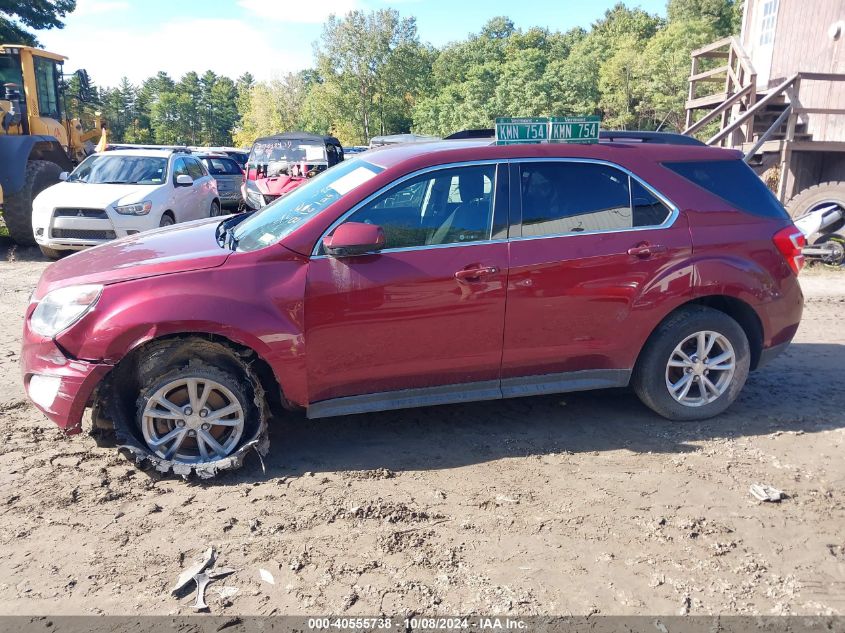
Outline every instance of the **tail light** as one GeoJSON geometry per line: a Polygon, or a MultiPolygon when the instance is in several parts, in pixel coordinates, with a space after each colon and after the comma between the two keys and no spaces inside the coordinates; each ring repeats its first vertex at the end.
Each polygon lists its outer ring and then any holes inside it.
{"type": "Polygon", "coordinates": [[[773,242],[792,270],[797,275],[804,265],[805,259],[802,250],[806,243],[806,239],[799,229],[793,225],[785,228],[777,232],[773,237],[773,242]]]}

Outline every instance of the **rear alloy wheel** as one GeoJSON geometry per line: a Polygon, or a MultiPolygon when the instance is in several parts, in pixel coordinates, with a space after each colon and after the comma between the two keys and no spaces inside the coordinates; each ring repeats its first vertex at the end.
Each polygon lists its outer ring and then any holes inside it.
{"type": "Polygon", "coordinates": [[[704,306],[692,306],[678,311],[665,320],[650,337],[638,360],[631,385],[644,404],[664,417],[674,420],[700,420],[718,415],[730,406],[739,394],[746,381],[750,367],[750,351],[747,337],[741,326],[727,314],[704,306]]]}
{"type": "Polygon", "coordinates": [[[727,338],[717,332],[707,331],[699,331],[689,336],[677,346],[671,355],[665,371],[666,386],[673,398],[683,406],[698,407],[714,402],[726,392],[732,380],[736,366],[736,359],[733,347],[727,338]]]}

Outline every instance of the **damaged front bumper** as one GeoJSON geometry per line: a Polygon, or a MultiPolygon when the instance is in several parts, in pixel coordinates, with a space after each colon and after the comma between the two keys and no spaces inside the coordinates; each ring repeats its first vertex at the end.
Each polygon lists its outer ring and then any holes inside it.
{"type": "Polygon", "coordinates": [[[68,434],[80,433],[83,413],[97,386],[111,370],[111,365],[71,359],[67,357],[52,339],[43,337],[33,333],[26,323],[24,331],[22,350],[22,372],[25,389],[30,400],[51,420],[68,434]]]}

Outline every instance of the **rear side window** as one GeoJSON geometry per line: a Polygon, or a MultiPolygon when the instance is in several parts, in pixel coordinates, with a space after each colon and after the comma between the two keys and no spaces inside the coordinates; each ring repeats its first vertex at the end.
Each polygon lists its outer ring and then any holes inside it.
{"type": "Polygon", "coordinates": [[[520,168],[522,196],[522,236],[529,237],[627,229],[662,225],[672,212],[649,191],[626,173],[609,165],[561,161],[554,162],[523,163],[520,168]]]}
{"type": "Polygon", "coordinates": [[[788,218],[786,211],[759,177],[742,160],[718,160],[710,161],[670,162],[663,165],[688,180],[726,201],[739,210],[759,216],[774,218],[788,218]]]}
{"type": "Polygon", "coordinates": [[[205,174],[205,170],[201,163],[197,160],[193,158],[186,158],[185,160],[187,167],[188,172],[191,177],[195,180],[202,178],[205,174]]]}

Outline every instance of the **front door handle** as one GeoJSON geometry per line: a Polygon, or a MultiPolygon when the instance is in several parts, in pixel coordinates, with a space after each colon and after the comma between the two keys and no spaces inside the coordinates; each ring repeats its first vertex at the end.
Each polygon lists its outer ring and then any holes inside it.
{"type": "Polygon", "coordinates": [[[455,279],[462,282],[465,281],[470,282],[479,280],[485,276],[492,275],[498,272],[498,267],[480,267],[460,270],[455,273],[455,279]]]}
{"type": "Polygon", "coordinates": [[[627,254],[641,258],[647,258],[659,253],[664,253],[667,251],[667,247],[660,245],[656,245],[645,243],[641,243],[634,247],[627,249],[627,254]]]}

